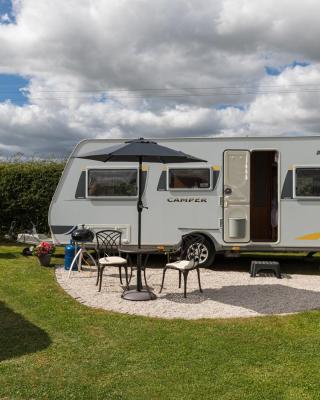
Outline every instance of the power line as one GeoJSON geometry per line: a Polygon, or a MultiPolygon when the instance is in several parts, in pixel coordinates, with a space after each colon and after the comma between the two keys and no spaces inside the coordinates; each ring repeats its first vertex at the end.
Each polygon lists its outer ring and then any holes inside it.
{"type": "Polygon", "coordinates": [[[257,87],[248,84],[247,86],[225,86],[189,88],[155,88],[133,89],[114,89],[106,91],[100,90],[93,91],[85,90],[41,90],[31,93],[27,90],[21,90],[19,95],[16,91],[2,91],[0,85],[0,95],[8,95],[11,100],[21,98],[21,95],[32,100],[43,100],[48,101],[71,100],[108,100],[115,101],[123,99],[183,99],[200,97],[205,98],[226,96],[230,96],[234,97],[239,96],[276,95],[306,93],[320,93],[320,85],[312,84],[293,83],[289,85],[261,85],[257,87]],[[41,96],[41,94],[47,95],[50,94],[56,94],[56,96],[41,96]]]}
{"type": "MultiPolygon", "coordinates": [[[[230,96],[242,96],[265,95],[275,95],[286,94],[309,93],[320,93],[320,89],[318,90],[311,90],[289,91],[277,91],[271,92],[272,91],[239,92],[219,93],[215,93],[199,94],[182,94],[154,95],[150,94],[142,96],[143,95],[119,95],[115,97],[107,97],[101,100],[134,99],[146,99],[169,98],[177,98],[200,97],[204,97],[211,98],[209,97],[230,96]]],[[[55,96],[49,97],[39,97],[31,96],[30,99],[35,100],[79,100],[84,99],[82,100],[98,97],[93,95],[89,96],[69,96],[59,97],[55,96]]],[[[20,98],[20,96],[16,95],[10,96],[10,98],[20,98]]]]}
{"type": "MultiPolygon", "coordinates": [[[[264,85],[254,84],[250,84],[234,85],[223,86],[207,87],[198,87],[164,88],[152,88],[114,89],[94,89],[72,90],[37,90],[36,93],[99,93],[136,92],[147,92],[152,91],[157,92],[182,91],[200,91],[219,90],[238,89],[238,90],[250,88],[256,90],[261,90],[258,88],[279,88],[304,87],[312,89],[320,88],[320,83],[291,83],[284,85],[264,85]]],[[[15,85],[5,84],[0,86],[1,93],[8,93],[15,92],[18,90],[7,90],[3,91],[2,88],[10,87],[14,87],[15,85]]],[[[29,89],[25,89],[17,89],[23,92],[29,92],[29,89]]]]}

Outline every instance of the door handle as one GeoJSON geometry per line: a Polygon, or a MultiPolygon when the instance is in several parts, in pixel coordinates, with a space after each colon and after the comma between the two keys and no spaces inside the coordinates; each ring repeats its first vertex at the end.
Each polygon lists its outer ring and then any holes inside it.
{"type": "Polygon", "coordinates": [[[225,188],[224,193],[226,195],[231,195],[232,193],[232,189],[230,187],[226,187],[228,188],[225,188]]]}

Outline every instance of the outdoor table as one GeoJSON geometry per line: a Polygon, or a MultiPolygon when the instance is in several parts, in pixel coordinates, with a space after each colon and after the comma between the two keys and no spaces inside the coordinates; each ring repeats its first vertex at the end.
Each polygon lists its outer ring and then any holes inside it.
{"type": "MultiPolygon", "coordinates": [[[[166,251],[166,247],[162,246],[143,245],[140,249],[138,246],[134,245],[121,245],[119,248],[119,252],[121,256],[122,253],[129,256],[134,254],[138,257],[142,257],[140,259],[141,270],[142,269],[144,273],[144,277],[146,288],[150,295],[151,296],[155,299],[156,295],[149,290],[146,278],[146,271],[148,260],[150,255],[159,254],[167,254],[166,251]],[[143,256],[145,256],[144,261],[143,260],[143,256]]],[[[125,291],[128,290],[128,286],[125,290],[125,291]]]]}

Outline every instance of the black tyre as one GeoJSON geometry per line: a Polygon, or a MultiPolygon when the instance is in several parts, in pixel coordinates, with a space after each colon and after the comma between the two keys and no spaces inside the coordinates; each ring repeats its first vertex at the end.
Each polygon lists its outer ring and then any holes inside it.
{"type": "Polygon", "coordinates": [[[22,251],[22,255],[25,256],[31,256],[33,255],[32,251],[28,246],[26,249],[25,247],[22,251]]]}
{"type": "MultiPolygon", "coordinates": [[[[214,261],[215,257],[215,249],[213,244],[210,240],[205,238],[203,243],[200,246],[200,259],[199,266],[202,267],[208,267],[212,265],[214,261]]],[[[193,252],[193,251],[192,247],[195,245],[191,245],[189,249],[188,250],[188,254],[193,252]]]]}

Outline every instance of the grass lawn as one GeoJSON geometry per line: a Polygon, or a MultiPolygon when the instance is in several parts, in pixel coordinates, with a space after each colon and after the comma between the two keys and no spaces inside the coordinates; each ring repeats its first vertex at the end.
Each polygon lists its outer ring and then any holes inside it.
{"type": "MultiPolygon", "coordinates": [[[[0,399],[27,399],[87,399],[217,399],[221,400],[254,399],[320,399],[320,311],[313,311],[290,316],[246,319],[185,321],[181,320],[163,320],[123,315],[87,308],[69,297],[56,283],[53,268],[40,267],[32,256],[27,258],[20,255],[21,248],[14,246],[0,246],[0,399]]],[[[62,263],[62,259],[56,258],[53,262],[62,263]]]]}

